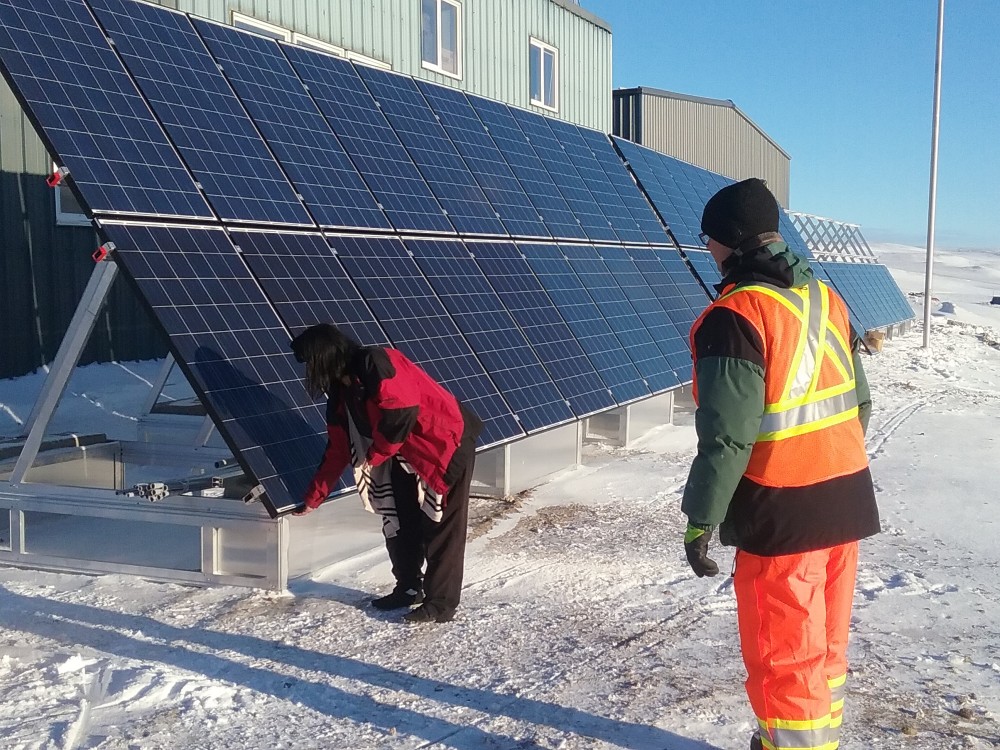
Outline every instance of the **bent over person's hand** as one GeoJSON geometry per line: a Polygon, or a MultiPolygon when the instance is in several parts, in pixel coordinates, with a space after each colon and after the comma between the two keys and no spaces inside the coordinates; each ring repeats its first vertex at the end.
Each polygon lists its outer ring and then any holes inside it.
{"type": "Polygon", "coordinates": [[[690,566],[698,577],[715,577],[719,572],[719,568],[716,562],[707,556],[709,544],[712,533],[712,527],[704,528],[689,523],[685,532],[684,539],[685,552],[690,566]]]}

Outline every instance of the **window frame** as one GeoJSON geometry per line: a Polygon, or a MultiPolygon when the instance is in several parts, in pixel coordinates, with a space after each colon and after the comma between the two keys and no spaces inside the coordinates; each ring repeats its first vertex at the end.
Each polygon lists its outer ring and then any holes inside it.
{"type": "Polygon", "coordinates": [[[551,112],[559,112],[559,49],[533,36],[529,36],[529,62],[528,66],[529,74],[529,100],[531,105],[539,107],[551,112]],[[541,95],[541,100],[532,97],[531,62],[531,55],[534,48],[538,48],[540,56],[539,77],[540,75],[539,88],[541,95]],[[544,64],[546,52],[551,53],[553,62],[553,80],[552,105],[545,103],[545,85],[544,64]]]}
{"type": "Polygon", "coordinates": [[[347,49],[298,32],[292,32],[290,43],[296,46],[323,52],[345,59],[348,55],[347,49]]]}
{"type": "MultiPolygon", "coordinates": [[[[53,189],[55,222],[57,226],[77,227],[93,225],[91,220],[82,209],[65,180],[61,180],[53,189]],[[63,206],[64,197],[68,194],[81,211],[64,211],[63,206]]],[[[58,173],[59,167],[52,161],[52,174],[58,173]]]]}
{"type": "Polygon", "coordinates": [[[436,62],[431,62],[423,59],[423,15],[421,9],[420,43],[421,67],[448,77],[459,80],[463,79],[463,52],[464,48],[463,35],[463,6],[459,0],[434,0],[436,9],[435,19],[436,23],[436,62]],[[454,72],[448,70],[441,65],[442,57],[442,5],[448,5],[455,9],[456,15],[456,48],[455,52],[456,58],[456,71],[454,72]]]}
{"type": "Polygon", "coordinates": [[[231,26],[241,30],[253,32],[273,39],[277,41],[283,41],[291,43],[294,35],[291,30],[276,24],[264,21],[252,16],[232,10],[231,26]]]}

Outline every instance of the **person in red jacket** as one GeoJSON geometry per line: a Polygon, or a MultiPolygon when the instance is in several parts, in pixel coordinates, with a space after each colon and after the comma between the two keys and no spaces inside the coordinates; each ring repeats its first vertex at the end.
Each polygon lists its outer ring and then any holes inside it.
{"type": "Polygon", "coordinates": [[[420,606],[403,616],[410,623],[451,621],[460,602],[464,566],[469,496],[475,458],[475,441],[482,428],[481,419],[396,348],[363,347],[332,325],[318,323],[293,339],[291,346],[298,361],[306,364],[306,388],[315,398],[326,393],[328,446],[296,515],[304,515],[318,508],[326,499],[347,467],[353,467],[355,481],[366,509],[380,514],[396,586],[390,594],[372,600],[373,606],[382,611],[420,606]]]}

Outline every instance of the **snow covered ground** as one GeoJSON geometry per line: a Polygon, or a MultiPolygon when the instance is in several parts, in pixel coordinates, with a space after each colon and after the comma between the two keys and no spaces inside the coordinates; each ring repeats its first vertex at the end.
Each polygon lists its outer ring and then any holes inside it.
{"type": "MultiPolygon", "coordinates": [[[[538,489],[470,544],[463,607],[454,623],[416,628],[366,606],[367,597],[390,587],[388,566],[380,550],[294,582],[287,597],[233,588],[202,589],[119,576],[66,575],[0,567],[0,748],[178,748],[513,749],[744,750],[753,722],[744,694],[730,579],[695,579],[682,557],[679,494],[695,446],[691,413],[681,410],[676,424],[659,428],[628,449],[589,445],[582,467],[538,489]]],[[[865,361],[876,404],[868,441],[884,532],[863,544],[850,653],[852,660],[843,748],[1000,748],[1000,501],[995,490],[1000,412],[1000,308],[986,304],[1000,289],[1000,254],[940,254],[935,285],[935,313],[931,351],[922,350],[920,327],[865,361]]],[[[89,426],[126,429],[157,368],[153,362],[83,368],[71,385],[63,419],[87,413],[89,426]]],[[[16,434],[41,380],[0,381],[0,434],[16,434]]],[[[875,247],[906,293],[923,291],[923,250],[898,246],[875,247]]],[[[715,547],[721,567],[729,568],[733,554],[715,547]]]]}

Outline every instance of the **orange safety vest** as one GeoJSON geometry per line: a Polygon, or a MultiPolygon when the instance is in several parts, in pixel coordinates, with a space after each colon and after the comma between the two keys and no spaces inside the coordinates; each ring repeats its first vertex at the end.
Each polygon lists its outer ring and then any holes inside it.
{"type": "MultiPolygon", "coordinates": [[[[765,366],[765,405],[759,430],[744,476],[760,485],[771,487],[802,487],[858,472],[869,466],[858,409],[848,313],[842,300],[823,283],[814,279],[803,287],[785,288],[758,282],[728,288],[703,312],[690,331],[693,352],[696,333],[703,319],[717,306],[733,310],[753,325],[763,342],[765,366]]],[[[697,380],[692,391],[697,403],[697,380]]]]}

